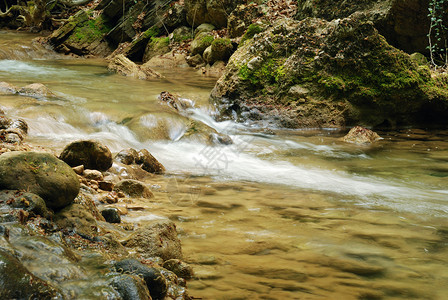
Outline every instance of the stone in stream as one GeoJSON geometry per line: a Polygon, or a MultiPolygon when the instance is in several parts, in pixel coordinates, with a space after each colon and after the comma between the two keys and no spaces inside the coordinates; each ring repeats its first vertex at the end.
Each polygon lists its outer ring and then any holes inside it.
{"type": "Polygon", "coordinates": [[[5,94],[16,94],[18,92],[18,88],[15,86],[9,83],[5,82],[0,82],[0,93],[5,94]]]}
{"type": "Polygon", "coordinates": [[[125,259],[114,264],[115,271],[135,275],[142,277],[145,281],[151,295],[152,299],[163,299],[166,295],[168,287],[168,284],[165,278],[157,268],[147,266],[135,259],[125,259]]]}
{"type": "Polygon", "coordinates": [[[171,271],[177,275],[179,277],[186,279],[191,279],[194,275],[192,267],[184,262],[178,259],[171,259],[164,262],[163,265],[164,268],[171,271]]]}
{"type": "Polygon", "coordinates": [[[138,153],[135,149],[131,148],[121,150],[115,157],[115,161],[116,160],[126,165],[130,165],[134,163],[137,159],[138,161],[138,153]]]}
{"type": "Polygon", "coordinates": [[[120,213],[118,209],[110,207],[111,208],[106,208],[101,211],[101,213],[105,220],[110,223],[120,223],[121,221],[120,213]]]}
{"type": "Polygon", "coordinates": [[[48,153],[16,151],[3,154],[0,157],[0,189],[13,190],[25,190],[41,197],[45,200],[47,207],[54,209],[59,209],[64,207],[73,202],[79,191],[80,185],[77,176],[74,172],[67,164],[48,153]]]}
{"type": "Polygon", "coordinates": [[[162,174],[165,172],[165,168],[155,157],[150,154],[148,150],[144,149],[143,149],[138,152],[138,159],[137,163],[141,164],[142,169],[150,173],[158,174],[162,174]]]}
{"type": "Polygon", "coordinates": [[[83,171],[83,177],[89,180],[94,180],[99,181],[103,180],[103,176],[101,172],[97,170],[93,170],[87,169],[83,171]]]}
{"type": "Polygon", "coordinates": [[[3,249],[0,249],[0,299],[63,299],[61,292],[47,282],[42,280],[31,273],[22,265],[18,259],[3,249]]]}
{"type": "Polygon", "coordinates": [[[139,254],[145,258],[154,257],[160,257],[164,260],[175,259],[182,259],[182,254],[181,243],[177,235],[176,225],[172,222],[163,220],[165,221],[156,221],[136,231],[127,238],[123,243],[124,246],[132,248],[139,254]]]}
{"type": "Polygon", "coordinates": [[[147,199],[154,197],[154,196],[150,189],[143,183],[139,181],[131,179],[126,179],[117,183],[114,187],[114,191],[118,193],[119,192],[123,192],[127,197],[144,198],[149,198],[147,199]]]}
{"type": "Polygon", "coordinates": [[[345,135],[342,139],[344,142],[358,144],[370,144],[382,138],[375,132],[366,128],[364,128],[360,126],[356,126],[351,129],[346,136],[345,135]]]}
{"type": "Polygon", "coordinates": [[[78,234],[84,237],[90,238],[96,236],[98,233],[98,225],[93,214],[89,212],[84,205],[73,203],[55,214],[54,220],[56,224],[60,227],[78,234]]]}
{"type": "Polygon", "coordinates": [[[112,277],[108,283],[119,293],[123,300],[146,300],[151,298],[148,288],[144,279],[137,275],[129,274],[114,274],[109,276],[112,277]]]}
{"type": "Polygon", "coordinates": [[[31,212],[35,214],[35,215],[39,215],[45,218],[48,218],[52,216],[52,213],[48,211],[45,202],[42,198],[35,194],[16,190],[2,190],[0,193],[0,208],[4,208],[7,204],[10,208],[17,210],[22,209],[27,212],[31,212]]]}
{"type": "Polygon", "coordinates": [[[19,90],[19,94],[27,96],[40,98],[41,97],[51,98],[56,96],[49,88],[44,85],[40,83],[34,83],[23,87],[19,90]]]}
{"type": "Polygon", "coordinates": [[[96,141],[88,140],[81,140],[73,142],[66,146],[60,155],[60,159],[64,161],[68,164],[73,167],[77,166],[82,165],[87,169],[91,169],[96,170],[105,171],[112,166],[112,155],[110,151],[107,147],[96,141]]]}

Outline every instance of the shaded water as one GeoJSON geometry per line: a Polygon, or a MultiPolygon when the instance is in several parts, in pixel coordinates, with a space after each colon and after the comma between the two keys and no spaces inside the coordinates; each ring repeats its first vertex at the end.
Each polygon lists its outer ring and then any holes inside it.
{"type": "Polygon", "coordinates": [[[207,98],[216,79],[204,77],[189,69],[159,70],[167,79],[141,81],[108,73],[103,60],[67,59],[34,46],[20,35],[1,31],[0,80],[20,86],[35,82],[43,83],[56,93],[57,98],[32,98],[21,96],[0,96],[0,104],[9,115],[24,118],[30,126],[28,141],[60,151],[67,143],[80,138],[98,138],[114,152],[129,147],[146,148],[167,167],[168,174],[147,179],[157,197],[150,202],[134,203],[146,209],[131,212],[124,220],[139,223],[155,218],[170,218],[178,224],[186,261],[193,264],[197,278],[189,283],[191,295],[206,299],[444,299],[448,291],[448,190],[446,186],[448,174],[448,131],[426,131],[414,129],[379,133],[385,139],[370,147],[347,145],[338,140],[344,133],[332,130],[274,130],[275,136],[260,129],[227,122],[217,123],[211,118],[207,98]],[[185,120],[158,104],[157,95],[165,89],[196,101],[196,108],[190,111],[191,117],[230,135],[235,143],[230,146],[213,146],[182,139],[185,129],[185,120]],[[162,128],[161,134],[152,134],[162,128]]]}

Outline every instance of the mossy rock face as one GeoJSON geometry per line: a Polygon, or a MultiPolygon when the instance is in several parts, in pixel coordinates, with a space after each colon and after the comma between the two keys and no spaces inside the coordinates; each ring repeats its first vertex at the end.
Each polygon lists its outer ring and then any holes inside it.
{"type": "Polygon", "coordinates": [[[204,59],[207,63],[212,64],[217,61],[223,61],[227,60],[230,56],[232,52],[233,48],[231,41],[228,39],[220,38],[218,38],[214,40],[213,41],[209,47],[205,50],[203,55],[204,59]]]}
{"type": "Polygon", "coordinates": [[[45,201],[47,206],[54,209],[58,209],[66,206],[71,203],[78,194],[80,186],[77,176],[71,168],[67,164],[48,153],[30,152],[24,152],[19,151],[2,154],[0,157],[0,189],[11,190],[24,190],[42,197],[45,201]]]}
{"type": "Polygon", "coordinates": [[[239,121],[251,120],[255,122],[269,121],[276,126],[295,128],[300,127],[337,127],[354,124],[361,124],[373,126],[382,124],[403,125],[433,122],[433,112],[437,111],[440,121],[446,123],[448,93],[446,81],[441,78],[432,79],[428,68],[420,67],[405,53],[389,45],[374,27],[372,23],[355,18],[349,18],[329,22],[324,20],[308,18],[302,21],[279,20],[269,29],[243,44],[230,59],[224,75],[219,79],[211,94],[211,99],[220,111],[223,118],[231,118],[236,115],[239,121]]]}
{"type": "Polygon", "coordinates": [[[152,58],[159,55],[162,55],[169,52],[170,51],[169,42],[169,38],[167,37],[153,37],[147,44],[143,58],[143,62],[147,62],[148,61],[152,58]]]}
{"type": "Polygon", "coordinates": [[[361,1],[357,0],[346,0],[342,1],[326,0],[297,0],[297,14],[295,18],[298,20],[302,20],[308,17],[322,18],[329,21],[348,17],[352,15],[363,15],[365,19],[374,23],[374,25],[390,44],[409,53],[418,52],[427,53],[427,37],[430,20],[428,16],[428,0],[365,0],[361,1]]]}
{"type": "Polygon", "coordinates": [[[252,23],[254,19],[263,16],[261,6],[253,2],[248,4],[242,4],[238,6],[233,10],[228,19],[227,29],[231,38],[242,36],[248,29],[256,25],[252,23]]]}

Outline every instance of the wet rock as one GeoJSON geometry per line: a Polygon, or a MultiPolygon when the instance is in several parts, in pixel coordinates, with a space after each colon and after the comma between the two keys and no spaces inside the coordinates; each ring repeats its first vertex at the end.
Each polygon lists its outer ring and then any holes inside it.
{"type": "Polygon", "coordinates": [[[146,300],[151,298],[148,288],[145,281],[139,275],[127,274],[119,274],[117,275],[113,274],[109,282],[112,287],[118,291],[123,300],[146,300]]]}
{"type": "Polygon", "coordinates": [[[53,215],[47,208],[45,202],[42,198],[37,195],[32,193],[14,190],[2,190],[0,193],[0,207],[7,205],[12,208],[17,209],[22,209],[28,212],[32,212],[36,215],[39,215],[45,218],[49,218],[53,215]]]}
{"type": "Polygon", "coordinates": [[[164,268],[171,271],[177,275],[179,277],[186,279],[191,279],[194,275],[192,267],[184,262],[178,259],[171,259],[164,262],[163,265],[164,268]]]}
{"type": "Polygon", "coordinates": [[[134,163],[138,158],[138,154],[136,150],[132,148],[127,148],[129,149],[124,149],[122,150],[116,155],[115,160],[116,160],[126,165],[130,165],[134,163]]]}
{"type": "Polygon", "coordinates": [[[98,186],[101,190],[108,191],[112,191],[114,187],[114,184],[112,182],[108,181],[100,181],[98,182],[98,186]]]}
{"type": "Polygon", "coordinates": [[[99,181],[103,180],[103,175],[100,171],[96,170],[85,169],[83,173],[83,177],[84,177],[89,180],[92,180],[99,181]]]}
{"type": "Polygon", "coordinates": [[[61,299],[63,298],[60,292],[54,287],[48,283],[36,277],[32,274],[21,264],[19,260],[4,250],[0,249],[0,282],[1,286],[0,291],[0,299],[61,299]]]}
{"type": "Polygon", "coordinates": [[[130,179],[126,179],[119,182],[114,186],[114,191],[118,193],[118,192],[122,192],[128,197],[144,198],[148,198],[148,199],[153,197],[153,194],[147,186],[143,183],[139,181],[130,179]]]}
{"type": "Polygon", "coordinates": [[[345,135],[342,139],[344,142],[358,144],[370,144],[382,138],[375,132],[366,128],[364,128],[360,126],[356,126],[351,129],[346,136],[345,135]]]}
{"type": "Polygon", "coordinates": [[[109,253],[112,253],[119,256],[120,257],[125,257],[129,256],[129,252],[126,249],[117,239],[112,233],[108,233],[101,236],[99,236],[98,239],[105,247],[109,253]]]}
{"type": "Polygon", "coordinates": [[[141,164],[142,169],[150,173],[157,174],[163,174],[165,171],[165,167],[155,158],[150,154],[148,150],[144,149],[143,149],[138,152],[138,163],[141,164]]]}
{"type": "Polygon", "coordinates": [[[197,54],[203,55],[202,54],[206,48],[210,46],[214,39],[213,35],[211,33],[207,32],[200,32],[191,43],[190,46],[191,56],[195,56],[197,54]]]}
{"type": "Polygon", "coordinates": [[[98,225],[94,217],[83,205],[79,204],[73,203],[55,214],[54,220],[57,225],[61,228],[78,234],[82,236],[88,237],[92,237],[98,235],[98,225]]]}
{"type": "Polygon", "coordinates": [[[24,95],[32,97],[39,97],[37,98],[44,97],[49,98],[56,97],[56,96],[49,88],[44,85],[40,83],[35,83],[22,87],[18,92],[22,95],[24,95]]]}
{"type": "Polygon", "coordinates": [[[60,155],[60,159],[64,161],[72,167],[82,165],[87,169],[92,169],[96,170],[105,171],[112,166],[112,155],[110,151],[107,147],[96,141],[86,140],[82,140],[73,142],[66,146],[60,155]]]}
{"type": "Polygon", "coordinates": [[[7,143],[14,144],[20,144],[23,139],[24,138],[20,135],[15,133],[8,132],[3,130],[1,131],[0,132],[0,140],[1,140],[7,143]]]}
{"type": "Polygon", "coordinates": [[[166,295],[168,286],[165,278],[157,268],[151,267],[144,265],[136,259],[124,259],[126,260],[119,261],[114,264],[115,270],[119,272],[126,273],[139,276],[143,278],[148,288],[152,298],[155,300],[158,299],[164,299],[165,295],[166,295]]]}
{"type": "Polygon", "coordinates": [[[0,189],[10,189],[26,190],[40,196],[45,200],[47,207],[55,209],[59,209],[66,206],[71,203],[78,194],[80,186],[77,176],[71,168],[67,164],[48,153],[28,152],[17,151],[4,154],[0,156],[0,189]]]}
{"type": "Polygon", "coordinates": [[[101,211],[101,213],[102,215],[106,221],[106,222],[113,223],[120,223],[121,221],[120,212],[115,208],[106,208],[101,211]]]}
{"type": "Polygon", "coordinates": [[[9,83],[5,82],[0,82],[0,93],[5,94],[14,94],[18,93],[18,88],[15,86],[9,83]]]}
{"type": "Polygon", "coordinates": [[[72,168],[76,174],[81,175],[83,174],[84,170],[84,166],[82,165],[74,167],[72,167],[72,168]]]}
{"type": "Polygon", "coordinates": [[[149,66],[144,66],[138,65],[133,62],[120,53],[112,59],[109,64],[108,67],[109,70],[116,72],[122,75],[136,78],[144,80],[152,79],[157,78],[162,78],[162,75],[148,67],[149,66]]]}
{"type": "Polygon", "coordinates": [[[6,129],[10,127],[13,121],[9,118],[3,115],[1,115],[0,118],[0,129],[6,129]]]}
{"type": "Polygon", "coordinates": [[[132,235],[123,242],[124,246],[135,249],[137,253],[146,258],[155,256],[160,257],[165,260],[174,259],[182,259],[182,252],[180,240],[177,236],[177,232],[175,224],[170,221],[157,221],[142,228],[133,233],[132,235]]]}
{"type": "Polygon", "coordinates": [[[189,108],[190,108],[194,107],[194,103],[192,100],[188,99],[181,98],[168,92],[164,91],[159,94],[158,99],[161,103],[165,104],[177,111],[183,111],[189,108]]]}

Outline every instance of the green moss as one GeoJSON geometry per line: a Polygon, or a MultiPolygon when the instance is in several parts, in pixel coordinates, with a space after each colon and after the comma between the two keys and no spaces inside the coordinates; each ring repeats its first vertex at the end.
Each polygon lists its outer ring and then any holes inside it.
{"type": "Polygon", "coordinates": [[[247,40],[252,38],[257,34],[263,31],[263,30],[259,25],[255,24],[250,24],[248,28],[242,37],[240,44],[247,40]]]}
{"type": "Polygon", "coordinates": [[[89,19],[83,22],[77,24],[75,28],[70,36],[68,40],[69,42],[78,43],[91,43],[102,38],[104,34],[105,34],[111,30],[111,28],[105,24],[104,19],[100,16],[95,19],[89,19]]]}
{"type": "Polygon", "coordinates": [[[159,28],[156,26],[152,26],[152,27],[145,31],[143,34],[144,37],[149,38],[158,37],[156,36],[160,35],[160,28],[159,28]]]}
{"type": "Polygon", "coordinates": [[[201,44],[207,45],[207,47],[212,44],[213,40],[214,42],[214,37],[210,35],[205,35],[207,36],[202,37],[200,41],[201,44]]]}
{"type": "Polygon", "coordinates": [[[286,72],[283,64],[286,58],[270,58],[261,64],[260,68],[251,70],[246,64],[241,67],[239,71],[239,77],[243,80],[249,80],[252,84],[257,85],[270,85],[277,84],[285,80],[286,76],[286,72]]]}
{"type": "Polygon", "coordinates": [[[222,38],[217,38],[213,40],[212,41],[211,45],[213,46],[226,47],[231,47],[231,43],[230,39],[222,38]]]}

